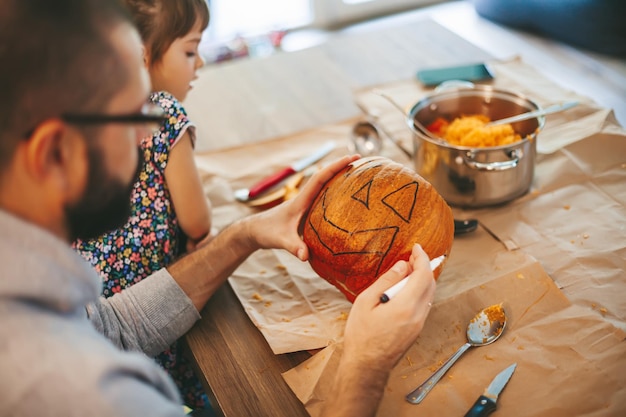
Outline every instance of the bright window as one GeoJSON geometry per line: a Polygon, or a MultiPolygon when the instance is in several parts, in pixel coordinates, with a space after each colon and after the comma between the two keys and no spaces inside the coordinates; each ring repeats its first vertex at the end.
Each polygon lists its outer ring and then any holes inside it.
{"type": "Polygon", "coordinates": [[[445,1],[443,0],[262,0],[208,0],[210,5],[212,17],[208,32],[211,39],[216,40],[224,40],[231,39],[237,35],[244,36],[255,35],[273,30],[291,29],[305,27],[326,28],[420,6],[445,1]]]}
{"type": "Polygon", "coordinates": [[[312,0],[209,0],[211,18],[208,33],[211,38],[217,40],[227,40],[239,36],[253,36],[273,30],[289,29],[307,26],[312,22],[313,16],[310,4],[312,0]]]}
{"type": "Polygon", "coordinates": [[[321,27],[331,27],[383,15],[410,9],[425,5],[442,2],[446,0],[311,0],[314,18],[313,25],[321,27]]]}

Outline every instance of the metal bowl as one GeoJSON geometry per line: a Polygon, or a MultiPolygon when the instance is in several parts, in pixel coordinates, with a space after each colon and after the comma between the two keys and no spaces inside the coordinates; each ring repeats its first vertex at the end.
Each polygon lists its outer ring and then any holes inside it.
{"type": "Polygon", "coordinates": [[[428,136],[419,126],[427,126],[440,116],[449,121],[465,115],[482,114],[494,120],[542,109],[535,102],[519,93],[498,89],[488,86],[475,86],[471,87],[453,88],[433,93],[416,103],[411,109],[407,117],[407,123],[413,132],[414,152],[414,162],[416,171],[433,185],[449,204],[464,207],[481,207],[508,202],[527,192],[533,180],[536,152],[536,142],[538,134],[545,124],[545,117],[543,116],[511,124],[515,131],[521,135],[521,140],[512,144],[494,147],[479,147],[475,148],[458,146],[428,136]]]}

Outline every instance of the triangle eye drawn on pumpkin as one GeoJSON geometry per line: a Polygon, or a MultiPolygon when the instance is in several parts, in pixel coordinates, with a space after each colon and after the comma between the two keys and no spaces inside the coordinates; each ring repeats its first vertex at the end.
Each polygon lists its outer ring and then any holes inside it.
{"type": "Polygon", "coordinates": [[[419,186],[418,182],[411,182],[383,197],[382,202],[387,206],[400,218],[407,223],[410,223],[413,211],[416,203],[419,186]]]}
{"type": "Polygon", "coordinates": [[[369,199],[370,191],[372,183],[373,180],[370,180],[354,193],[351,197],[353,199],[361,203],[368,209],[369,209],[369,199]]]}

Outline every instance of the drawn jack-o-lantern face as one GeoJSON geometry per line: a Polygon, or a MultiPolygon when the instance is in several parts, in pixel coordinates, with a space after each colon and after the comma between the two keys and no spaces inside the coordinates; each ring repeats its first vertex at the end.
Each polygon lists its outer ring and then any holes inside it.
{"type": "Polygon", "coordinates": [[[413,171],[386,158],[374,157],[357,160],[330,180],[315,199],[303,223],[303,238],[309,249],[311,266],[322,277],[338,288],[351,301],[397,261],[401,259],[408,260],[414,244],[419,243],[431,259],[444,254],[448,255],[452,245],[454,225],[450,208],[430,184],[413,171]]]}

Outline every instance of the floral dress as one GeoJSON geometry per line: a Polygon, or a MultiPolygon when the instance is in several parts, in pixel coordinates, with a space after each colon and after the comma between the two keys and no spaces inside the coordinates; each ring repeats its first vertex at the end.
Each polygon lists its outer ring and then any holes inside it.
{"type": "MultiPolygon", "coordinates": [[[[158,92],[151,95],[150,100],[165,110],[170,117],[153,136],[143,139],[140,146],[143,152],[144,166],[133,188],[131,199],[131,214],[127,223],[121,228],[105,234],[93,240],[76,240],[72,246],[89,262],[93,265],[103,279],[103,296],[109,297],[134,284],[158,270],[172,263],[182,252],[184,236],[180,228],[171,200],[164,174],[170,151],[187,131],[195,142],[195,127],[189,120],[183,106],[168,92],[158,92]]],[[[208,405],[208,399],[195,375],[175,342],[168,351],[161,353],[155,360],[173,377],[181,392],[185,404],[191,407],[204,407],[208,405]]]]}

